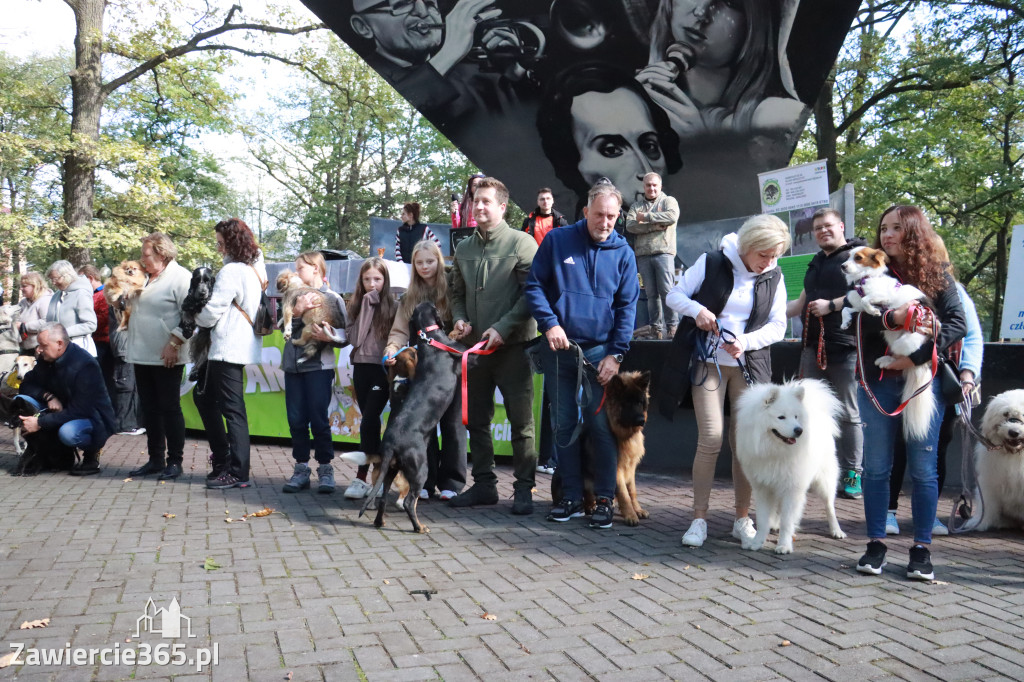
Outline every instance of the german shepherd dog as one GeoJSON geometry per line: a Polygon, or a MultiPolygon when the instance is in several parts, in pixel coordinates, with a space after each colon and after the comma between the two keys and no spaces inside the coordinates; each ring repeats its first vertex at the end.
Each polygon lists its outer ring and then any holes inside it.
{"type": "MultiPolygon", "coordinates": [[[[637,526],[640,519],[648,519],[649,513],[643,509],[637,499],[635,479],[636,470],[645,453],[643,430],[646,421],[650,398],[649,394],[650,372],[622,372],[614,375],[605,388],[604,410],[607,416],[611,432],[617,442],[618,450],[616,480],[616,499],[620,513],[628,526],[637,526]]],[[[596,506],[593,471],[591,465],[593,458],[592,442],[584,435],[583,448],[584,507],[589,514],[596,506]]],[[[561,500],[561,479],[556,468],[551,487],[552,500],[561,500]]]]}
{"type": "MultiPolygon", "coordinates": [[[[345,453],[340,458],[358,464],[379,462],[384,474],[366,496],[360,515],[374,502],[379,491],[383,490],[385,498],[396,477],[401,473],[409,483],[410,493],[405,496],[403,506],[417,533],[430,532],[418,520],[416,512],[419,491],[423,489],[428,472],[426,439],[433,432],[452,400],[460,400],[459,387],[461,365],[459,356],[430,346],[426,341],[420,340],[417,347],[418,360],[415,370],[415,379],[410,382],[403,408],[390,418],[381,443],[381,454],[345,453]]],[[[422,330],[433,329],[425,335],[461,351],[465,348],[456,344],[442,331],[440,317],[435,306],[429,302],[422,302],[414,310],[411,318],[412,328],[422,330]]],[[[373,526],[378,528],[384,525],[385,504],[379,504],[373,526]]]]}

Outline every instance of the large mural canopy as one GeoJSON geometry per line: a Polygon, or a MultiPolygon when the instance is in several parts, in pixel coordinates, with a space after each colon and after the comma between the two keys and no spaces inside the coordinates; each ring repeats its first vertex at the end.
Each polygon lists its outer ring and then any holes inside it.
{"type": "Polygon", "coordinates": [[[663,174],[665,190],[680,201],[683,223],[759,213],[757,173],[786,165],[859,5],[859,0],[348,0],[302,0],[316,14],[486,173],[503,179],[522,208],[533,208],[537,187],[552,187],[560,211],[572,216],[590,184],[601,176],[610,178],[630,203],[642,194],[642,175],[652,170],[663,174]]]}

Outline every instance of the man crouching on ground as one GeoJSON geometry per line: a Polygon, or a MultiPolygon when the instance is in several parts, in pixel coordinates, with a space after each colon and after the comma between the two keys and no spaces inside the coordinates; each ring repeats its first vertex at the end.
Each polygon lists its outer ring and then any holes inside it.
{"type": "Polygon", "coordinates": [[[42,328],[38,335],[38,361],[34,369],[26,375],[18,397],[43,412],[36,416],[21,417],[27,441],[39,451],[47,448],[47,439],[57,438],[65,446],[82,450],[83,459],[70,471],[70,475],[83,476],[100,473],[98,458],[103,445],[115,430],[115,418],[99,365],[87,351],[71,343],[65,326],[53,322],[42,328]]]}
{"type": "Polygon", "coordinates": [[[552,507],[547,520],[562,522],[584,515],[580,438],[573,438],[581,419],[586,437],[592,441],[594,490],[598,501],[589,526],[608,529],[612,524],[612,500],[615,496],[618,449],[603,409],[603,387],[618,371],[633,331],[639,290],[634,256],[625,239],[613,230],[623,201],[620,192],[609,183],[599,183],[590,190],[583,221],[547,234],[536,255],[523,293],[551,352],[542,353],[546,387],[553,410],[556,449],[563,488],[563,498],[552,507]],[[570,341],[577,343],[587,365],[583,374],[583,402],[577,404],[578,357],[570,348],[570,341]]]}

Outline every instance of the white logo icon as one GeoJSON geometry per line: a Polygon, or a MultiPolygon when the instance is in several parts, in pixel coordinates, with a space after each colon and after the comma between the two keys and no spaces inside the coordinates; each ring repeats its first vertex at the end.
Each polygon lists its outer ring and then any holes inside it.
{"type": "Polygon", "coordinates": [[[563,263],[573,265],[575,265],[575,262],[571,255],[563,261],[563,263]]]}
{"type": "Polygon", "coordinates": [[[137,625],[134,637],[140,637],[142,632],[147,632],[171,639],[181,637],[182,629],[182,624],[184,620],[187,637],[192,638],[197,637],[191,630],[191,619],[181,613],[180,606],[175,596],[167,608],[157,608],[152,598],[148,599],[143,615],[137,619],[137,625]]]}

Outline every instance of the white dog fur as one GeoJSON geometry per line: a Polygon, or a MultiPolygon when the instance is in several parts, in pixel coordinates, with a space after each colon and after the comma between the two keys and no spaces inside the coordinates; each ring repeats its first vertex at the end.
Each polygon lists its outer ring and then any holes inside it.
{"type": "Polygon", "coordinates": [[[743,540],[742,549],[757,550],[763,546],[771,528],[780,529],[775,553],[786,554],[793,552],[793,536],[802,517],[808,491],[813,492],[825,502],[831,538],[841,539],[847,537],[838,524],[834,505],[840,468],[835,453],[835,439],[840,435],[837,417],[841,410],[841,404],[824,381],[804,379],[782,384],[758,384],[748,388],[735,405],[737,457],[752,488],[757,514],[757,532],[753,540],[743,540]]]}
{"type": "MultiPolygon", "coordinates": [[[[903,284],[888,274],[887,259],[883,251],[864,247],[853,249],[848,259],[841,267],[851,288],[847,296],[850,307],[843,307],[841,328],[847,329],[852,321],[853,312],[862,312],[876,316],[881,314],[879,307],[896,308],[909,302],[927,300],[925,294],[915,287],[903,284]]],[[[910,398],[921,386],[930,385],[933,378],[930,363],[903,370],[905,382],[901,402],[910,401],[902,413],[904,434],[907,439],[920,440],[926,437],[936,408],[934,396],[930,388],[910,398]]],[[[918,349],[928,338],[921,333],[886,329],[883,333],[891,353],[875,359],[875,365],[884,369],[892,364],[894,356],[907,356],[918,349]]]]}
{"type": "Polygon", "coordinates": [[[982,497],[982,518],[974,529],[979,531],[998,528],[1024,528],[1024,389],[1007,391],[994,397],[986,408],[981,427],[982,433],[996,448],[991,450],[979,443],[975,448],[974,457],[979,487],[982,497]]]}

